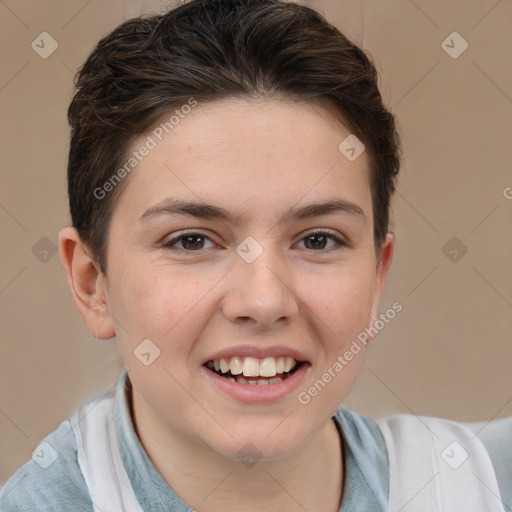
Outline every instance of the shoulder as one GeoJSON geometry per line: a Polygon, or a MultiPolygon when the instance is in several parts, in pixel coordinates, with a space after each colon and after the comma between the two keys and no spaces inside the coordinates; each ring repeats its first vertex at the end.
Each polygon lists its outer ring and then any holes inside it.
{"type": "Polygon", "coordinates": [[[385,441],[375,420],[358,414],[348,409],[339,408],[335,415],[341,426],[345,440],[345,445],[348,451],[347,460],[352,461],[366,487],[372,490],[375,495],[377,502],[383,504],[387,503],[389,488],[389,467],[385,441]]]}
{"type": "Polygon", "coordinates": [[[33,453],[33,457],[16,471],[5,484],[0,495],[0,511],[5,512],[22,512],[35,511],[42,512],[60,510],[71,510],[78,512],[92,512],[93,508],[83,476],[78,464],[76,442],[69,420],[62,422],[58,428],[43,439],[33,453]]]}
{"type": "Polygon", "coordinates": [[[485,447],[491,459],[495,471],[499,486],[502,499],[507,506],[512,509],[512,416],[499,419],[488,422],[460,423],[478,437],[485,447]]]}
{"type": "Polygon", "coordinates": [[[355,449],[364,449],[367,453],[370,446],[374,446],[373,454],[382,453],[385,448],[384,440],[375,420],[371,418],[360,415],[348,409],[339,408],[336,412],[336,417],[342,426],[344,434],[351,446],[355,449]]]}
{"type": "Polygon", "coordinates": [[[383,430],[391,447],[399,458],[398,462],[406,467],[411,460],[417,460],[419,456],[429,459],[428,452],[429,443],[433,443],[434,451],[440,458],[444,459],[448,467],[456,469],[466,460],[471,460],[481,468],[484,461],[478,458],[486,451],[496,475],[497,486],[503,502],[508,508],[512,508],[512,417],[505,418],[489,422],[469,423],[464,423],[442,418],[404,414],[396,414],[378,420],[377,423],[383,430]],[[450,448],[455,440],[462,443],[463,451],[457,451],[455,447],[450,448]],[[473,441],[476,437],[481,443],[483,453],[473,441]],[[468,457],[467,450],[471,450],[473,457],[468,457]],[[447,458],[458,457],[452,460],[453,466],[447,458]]]}

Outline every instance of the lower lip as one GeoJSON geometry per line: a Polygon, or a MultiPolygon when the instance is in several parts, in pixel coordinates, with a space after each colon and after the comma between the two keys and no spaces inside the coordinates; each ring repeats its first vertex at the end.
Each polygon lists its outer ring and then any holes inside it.
{"type": "Polygon", "coordinates": [[[272,384],[260,385],[239,384],[220,376],[203,366],[200,369],[209,380],[222,391],[234,398],[245,403],[267,403],[277,401],[291,394],[297,389],[304,378],[310,366],[308,363],[304,363],[295,372],[281,382],[272,384]]]}

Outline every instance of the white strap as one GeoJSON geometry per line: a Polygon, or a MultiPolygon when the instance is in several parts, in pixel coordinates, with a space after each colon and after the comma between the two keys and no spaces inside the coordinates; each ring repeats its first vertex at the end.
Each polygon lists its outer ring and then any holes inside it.
{"type": "Polygon", "coordinates": [[[406,414],[398,414],[376,420],[384,438],[388,455],[390,476],[389,487],[389,512],[505,512],[503,507],[496,477],[490,458],[483,444],[469,429],[455,422],[439,418],[406,414]]]}
{"type": "Polygon", "coordinates": [[[144,512],[137,500],[122,462],[115,433],[114,416],[115,397],[103,397],[98,400],[90,402],[78,408],[70,419],[71,425],[76,439],[78,462],[84,477],[94,508],[94,512],[144,512]]]}

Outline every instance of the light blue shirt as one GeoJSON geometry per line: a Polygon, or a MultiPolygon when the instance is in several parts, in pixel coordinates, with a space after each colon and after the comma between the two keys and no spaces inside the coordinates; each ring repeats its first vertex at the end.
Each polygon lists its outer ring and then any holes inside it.
{"type": "MultiPolygon", "coordinates": [[[[7,482],[0,495],[0,512],[93,512],[93,506],[77,458],[76,441],[67,419],[57,429],[41,440],[50,444],[58,455],[54,462],[44,470],[33,459],[24,464],[7,482]]],[[[389,473],[385,444],[377,425],[374,420],[341,408],[336,413],[334,420],[342,436],[345,455],[345,486],[342,505],[339,512],[379,512],[387,510],[389,473]]],[[[153,465],[135,433],[130,411],[131,384],[124,368],[118,382],[115,394],[115,426],[121,457],[135,494],[143,510],[147,512],[188,512],[192,509],[170,487],[153,465]]],[[[489,452],[496,472],[505,510],[512,511],[512,417],[488,423],[463,424],[479,436],[489,452]]]]}

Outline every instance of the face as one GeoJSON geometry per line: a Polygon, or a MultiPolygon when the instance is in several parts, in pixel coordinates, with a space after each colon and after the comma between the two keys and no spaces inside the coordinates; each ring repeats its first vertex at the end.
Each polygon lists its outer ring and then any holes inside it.
{"type": "Polygon", "coordinates": [[[335,365],[374,316],[389,260],[390,240],[383,247],[384,265],[376,255],[373,240],[373,219],[366,153],[351,162],[337,148],[351,132],[320,106],[278,100],[253,102],[228,100],[196,106],[161,142],[150,132],[133,145],[136,150],[150,135],[157,143],[131,174],[113,212],[107,248],[107,303],[127,371],[133,384],[138,427],[233,458],[250,441],[265,459],[276,459],[294,451],[325,426],[350,389],[363,360],[364,346],[340,369],[335,365]],[[331,379],[311,392],[307,392],[331,368],[331,379]]]}

